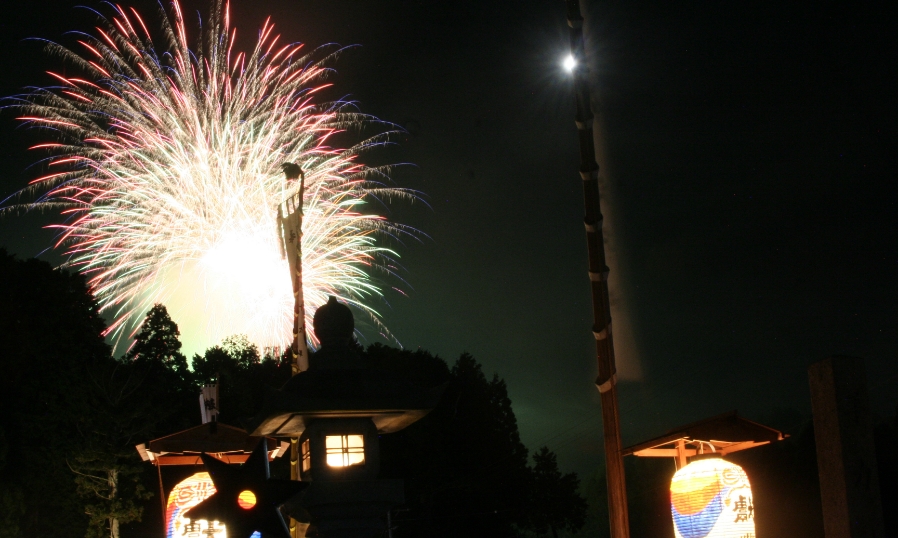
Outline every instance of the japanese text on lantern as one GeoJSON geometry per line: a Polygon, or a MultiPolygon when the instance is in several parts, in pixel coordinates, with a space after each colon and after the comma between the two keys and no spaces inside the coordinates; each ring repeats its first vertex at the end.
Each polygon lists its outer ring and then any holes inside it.
{"type": "MultiPolygon", "coordinates": [[[[185,512],[197,505],[216,491],[210,476],[207,472],[199,472],[178,483],[169,494],[166,509],[165,518],[166,538],[227,538],[226,526],[216,521],[191,520],[185,516],[185,512]]],[[[260,534],[254,533],[251,538],[259,538],[260,534]]]]}

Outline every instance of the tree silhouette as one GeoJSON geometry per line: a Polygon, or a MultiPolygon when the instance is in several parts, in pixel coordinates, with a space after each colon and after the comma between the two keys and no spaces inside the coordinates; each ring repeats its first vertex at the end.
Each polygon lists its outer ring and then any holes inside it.
{"type": "Polygon", "coordinates": [[[546,534],[549,530],[554,538],[558,538],[558,530],[565,529],[571,532],[578,532],[585,524],[587,508],[586,500],[578,493],[579,479],[575,473],[562,474],[558,468],[556,454],[543,447],[533,455],[534,465],[532,472],[533,478],[530,516],[534,530],[540,534],[546,534]]]}
{"type": "Polygon", "coordinates": [[[448,383],[440,403],[427,417],[401,431],[381,438],[382,476],[405,479],[407,509],[393,517],[396,537],[488,536],[492,537],[513,536],[533,527],[530,519],[532,476],[527,464],[528,452],[520,440],[517,424],[505,382],[496,375],[489,379],[484,375],[481,365],[469,354],[462,354],[450,369],[443,360],[424,351],[399,350],[379,345],[368,347],[365,355],[374,367],[390,369],[404,375],[408,381],[424,386],[433,386],[448,383]]]}
{"type": "Polygon", "coordinates": [[[89,404],[90,373],[98,365],[107,364],[112,360],[102,335],[105,325],[82,276],[55,269],[45,262],[34,260],[18,260],[0,249],[0,364],[3,374],[0,378],[0,426],[4,439],[5,462],[0,463],[0,519],[4,524],[4,532],[16,536],[50,536],[80,538],[86,533],[88,520],[84,513],[84,499],[79,496],[66,458],[80,448],[85,437],[92,434],[86,422],[92,410],[89,404]]]}
{"type": "Polygon", "coordinates": [[[292,374],[289,362],[285,356],[261,356],[258,348],[242,335],[227,337],[220,345],[207,349],[203,355],[194,355],[192,362],[195,377],[199,385],[219,382],[219,421],[237,426],[245,419],[254,415],[258,410],[268,390],[280,388],[289,379],[292,374]]]}
{"type": "Polygon", "coordinates": [[[183,381],[190,382],[191,380],[186,358],[181,352],[180,332],[177,325],[170,317],[164,305],[160,304],[155,304],[146,315],[145,319],[141,325],[141,329],[135,337],[133,345],[125,355],[128,360],[150,364],[158,364],[178,374],[183,381]]]}

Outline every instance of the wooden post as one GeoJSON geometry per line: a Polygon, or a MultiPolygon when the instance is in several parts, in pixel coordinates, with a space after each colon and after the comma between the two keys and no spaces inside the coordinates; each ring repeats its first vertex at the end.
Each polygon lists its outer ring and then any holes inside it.
{"type": "MultiPolygon", "coordinates": [[[[298,438],[290,438],[290,476],[291,480],[299,481],[300,479],[299,459],[300,459],[298,438]]],[[[289,520],[289,531],[292,538],[301,538],[304,536],[300,532],[299,526],[297,521],[291,517],[289,520]]]]}
{"type": "Polygon", "coordinates": [[[161,506],[162,524],[164,528],[166,524],[166,504],[167,500],[165,494],[163,482],[161,474],[161,465],[159,461],[154,461],[157,468],[157,474],[159,483],[160,493],[160,504],[161,506]]]}
{"type": "Polygon", "coordinates": [[[594,320],[593,332],[596,340],[596,350],[599,374],[595,382],[600,392],[602,412],[611,538],[629,538],[629,526],[625,476],[622,452],[618,404],[616,388],[616,371],[611,326],[610,305],[607,281],[609,270],[605,262],[599,187],[599,167],[596,163],[593,132],[593,118],[585,59],[582,27],[583,23],[578,0],[566,0],[567,16],[570,32],[571,54],[575,62],[572,72],[576,99],[576,124],[579,136],[580,156],[580,174],[583,181],[589,274],[591,284],[594,320]]]}
{"type": "Polygon", "coordinates": [[[808,370],[825,533],[825,538],[880,538],[884,536],[883,517],[872,427],[866,385],[866,375],[862,359],[849,357],[832,357],[812,365],[808,370]]]}
{"type": "Polygon", "coordinates": [[[678,470],[684,468],[688,462],[687,457],[685,451],[685,439],[681,439],[676,442],[676,469],[678,470]]]}

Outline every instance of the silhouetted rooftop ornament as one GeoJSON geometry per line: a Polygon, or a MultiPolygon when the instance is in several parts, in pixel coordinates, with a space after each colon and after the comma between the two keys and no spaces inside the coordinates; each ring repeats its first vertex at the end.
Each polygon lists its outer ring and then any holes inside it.
{"type": "Polygon", "coordinates": [[[260,412],[249,422],[247,430],[258,436],[299,437],[312,420],[326,418],[371,418],[379,433],[390,433],[400,430],[423,417],[436,405],[445,386],[426,389],[414,386],[389,371],[370,368],[358,354],[353,343],[354,319],[351,310],[331,296],[327,303],[316,311],[313,323],[315,333],[321,343],[321,348],[311,356],[309,370],[293,376],[281,390],[269,393],[260,412]]]}
{"type": "Polygon", "coordinates": [[[350,345],[354,330],[354,317],[351,311],[346,305],[339,303],[334,296],[330,296],[327,303],[316,310],[313,320],[313,328],[316,336],[319,340],[322,347],[350,345]]]}
{"type": "Polygon", "coordinates": [[[278,508],[306,487],[307,483],[290,480],[270,479],[266,440],[262,438],[247,461],[241,466],[231,466],[205,453],[202,454],[202,460],[212,479],[216,492],[199,504],[187,511],[187,518],[222,522],[226,527],[228,536],[232,538],[248,538],[257,530],[264,536],[290,538],[290,533],[278,508]]]}
{"type": "Polygon", "coordinates": [[[352,312],[347,306],[338,302],[335,297],[330,296],[328,302],[317,309],[313,319],[313,330],[320,343],[320,349],[311,356],[309,370],[330,369],[356,369],[365,367],[353,346],[354,320],[352,312]]]}

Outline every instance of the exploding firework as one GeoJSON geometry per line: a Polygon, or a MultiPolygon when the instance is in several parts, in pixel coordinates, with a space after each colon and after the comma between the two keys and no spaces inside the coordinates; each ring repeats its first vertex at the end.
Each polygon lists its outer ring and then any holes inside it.
{"type": "Polygon", "coordinates": [[[29,207],[58,209],[65,219],[55,226],[71,266],[85,274],[103,310],[113,315],[108,333],[118,341],[135,330],[152,303],[165,303],[196,350],[231,334],[245,334],[259,346],[284,345],[291,337],[293,298],[288,263],[281,258],[275,219],[277,204],[296,193],[300,185],[285,179],[279,168],[285,162],[297,162],[305,169],[304,277],[307,317],[332,294],[364,311],[384,331],[379,315],[369,303],[382,292],[372,272],[392,272],[393,253],[379,243],[380,238],[414,232],[361,210],[369,201],[414,196],[412,192],[376,182],[386,171],[360,164],[358,155],[387,141],[388,129],[345,150],[328,145],[337,133],[363,125],[383,123],[355,112],[347,101],[316,103],[333,53],[320,49],[305,54],[302,44],[281,44],[269,20],[261,28],[255,48],[249,54],[234,52],[236,30],[230,23],[227,3],[215,5],[199,46],[191,50],[179,3],[174,1],[172,15],[162,17],[161,34],[168,46],[159,50],[138,11],[115,6],[111,17],[101,17],[95,35],[80,34],[76,48],[49,43],[50,50],[63,56],[80,74],[54,74],[58,86],[37,89],[13,102],[28,125],[49,131],[54,141],[33,147],[50,153],[44,162],[49,173],[32,181],[29,191],[39,195],[29,207]]]}

